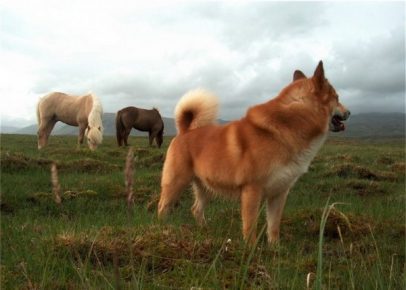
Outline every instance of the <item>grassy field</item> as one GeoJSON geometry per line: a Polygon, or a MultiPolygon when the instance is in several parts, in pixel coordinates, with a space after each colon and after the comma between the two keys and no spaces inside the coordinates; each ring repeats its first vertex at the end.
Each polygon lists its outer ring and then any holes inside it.
{"type": "MultiPolygon", "coordinates": [[[[118,148],[113,137],[106,137],[102,146],[95,153],[84,147],[76,149],[76,137],[51,137],[49,146],[40,152],[36,148],[36,136],[1,135],[1,289],[307,289],[404,289],[406,285],[405,266],[405,145],[403,140],[387,140],[379,141],[330,139],[312,163],[309,172],[300,179],[289,195],[282,221],[281,240],[279,246],[269,246],[264,235],[260,237],[257,247],[250,249],[243,243],[238,201],[214,200],[206,211],[207,228],[200,228],[195,224],[190,211],[192,196],[190,190],[184,192],[180,203],[165,222],[158,221],[156,215],[161,170],[169,138],[165,138],[163,149],[148,148],[146,139],[131,137],[135,158],[134,186],[135,202],[132,208],[127,207],[123,171],[128,148],[118,148]],[[53,161],[57,163],[63,202],[56,205],[52,191],[50,165],[53,161]],[[323,240],[320,244],[320,223],[327,204],[330,211],[322,231],[323,240]]],[[[265,213],[261,212],[259,228],[264,229],[265,213]]]]}

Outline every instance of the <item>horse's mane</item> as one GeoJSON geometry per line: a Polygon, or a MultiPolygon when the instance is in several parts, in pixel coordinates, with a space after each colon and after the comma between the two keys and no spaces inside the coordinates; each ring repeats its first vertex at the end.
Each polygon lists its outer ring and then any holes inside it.
{"type": "Polygon", "coordinates": [[[101,103],[97,97],[93,94],[90,93],[88,96],[92,98],[92,107],[90,112],[88,116],[88,128],[85,133],[87,137],[94,141],[92,143],[101,144],[103,136],[103,132],[102,117],[103,111],[101,103]]]}
{"type": "Polygon", "coordinates": [[[92,99],[92,107],[90,112],[88,116],[88,122],[90,127],[99,127],[99,125],[102,129],[102,121],[103,109],[100,101],[97,96],[91,93],[89,95],[92,99]]]}
{"type": "Polygon", "coordinates": [[[154,107],[153,106],[152,110],[158,113],[159,116],[161,116],[161,114],[158,108],[154,107]]]}

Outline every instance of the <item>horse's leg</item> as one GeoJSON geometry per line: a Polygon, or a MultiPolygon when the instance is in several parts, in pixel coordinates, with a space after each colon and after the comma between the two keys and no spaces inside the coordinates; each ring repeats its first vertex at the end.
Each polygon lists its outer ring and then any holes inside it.
{"type": "Polygon", "coordinates": [[[40,120],[40,124],[38,132],[38,149],[41,149],[47,145],[48,138],[57,121],[51,118],[52,119],[45,120],[47,119],[42,119],[40,120]]]}
{"type": "Polygon", "coordinates": [[[128,138],[130,134],[132,128],[130,127],[131,128],[126,128],[123,134],[124,135],[123,138],[125,146],[128,146],[128,138]]]}
{"type": "Polygon", "coordinates": [[[158,146],[158,148],[161,148],[161,146],[163,142],[163,131],[162,129],[158,131],[156,136],[155,139],[156,142],[158,146]]]}
{"type": "Polygon", "coordinates": [[[84,137],[86,129],[86,124],[79,124],[79,130],[78,141],[77,148],[79,149],[81,145],[82,144],[83,144],[84,137]]]}
{"type": "Polygon", "coordinates": [[[123,133],[118,129],[117,128],[116,134],[117,142],[119,147],[121,147],[123,144],[123,133]]]}
{"type": "Polygon", "coordinates": [[[154,139],[156,144],[159,149],[162,142],[158,142],[158,136],[160,133],[160,131],[155,129],[153,129],[153,130],[149,132],[149,145],[152,146],[154,139]]]}
{"type": "Polygon", "coordinates": [[[39,150],[43,148],[46,144],[45,135],[45,125],[44,120],[41,119],[40,122],[39,127],[37,133],[37,146],[39,150]]]}
{"type": "Polygon", "coordinates": [[[155,137],[154,133],[151,133],[151,131],[149,131],[149,145],[151,148],[153,141],[153,140],[155,137]]]}

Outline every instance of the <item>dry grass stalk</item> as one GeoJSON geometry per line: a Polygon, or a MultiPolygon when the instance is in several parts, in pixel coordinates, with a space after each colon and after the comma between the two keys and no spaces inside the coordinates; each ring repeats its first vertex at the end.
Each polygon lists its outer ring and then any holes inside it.
{"type": "Polygon", "coordinates": [[[52,189],[55,196],[55,201],[57,204],[61,204],[62,201],[60,193],[61,189],[59,182],[57,168],[55,163],[52,163],[51,166],[51,173],[52,189]]]}
{"type": "Polygon", "coordinates": [[[29,290],[33,289],[33,290],[37,289],[34,285],[29,277],[28,272],[26,268],[26,263],[24,262],[22,262],[19,264],[22,269],[22,272],[27,281],[28,285],[27,284],[29,290]]]}
{"type": "Polygon", "coordinates": [[[115,248],[113,254],[113,262],[114,270],[115,288],[117,290],[121,290],[120,279],[119,264],[119,260],[116,247],[115,248]]]}
{"type": "Polygon", "coordinates": [[[312,285],[311,284],[312,280],[314,280],[315,276],[316,275],[312,272],[309,272],[306,277],[306,289],[309,290],[310,290],[312,285]]]}
{"type": "Polygon", "coordinates": [[[130,147],[126,158],[125,172],[124,173],[125,178],[125,182],[127,198],[127,202],[128,206],[132,205],[134,201],[133,196],[133,181],[134,161],[134,155],[132,147],[130,147]]]}

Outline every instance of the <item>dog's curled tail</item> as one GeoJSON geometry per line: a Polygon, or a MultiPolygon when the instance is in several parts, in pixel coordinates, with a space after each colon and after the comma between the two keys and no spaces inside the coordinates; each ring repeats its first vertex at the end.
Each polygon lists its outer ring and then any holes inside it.
{"type": "Polygon", "coordinates": [[[216,122],[218,111],[218,99],[215,95],[210,92],[203,89],[196,89],[188,92],[181,98],[176,106],[175,111],[175,120],[178,134],[182,134],[190,130],[212,124],[216,122]]]}

